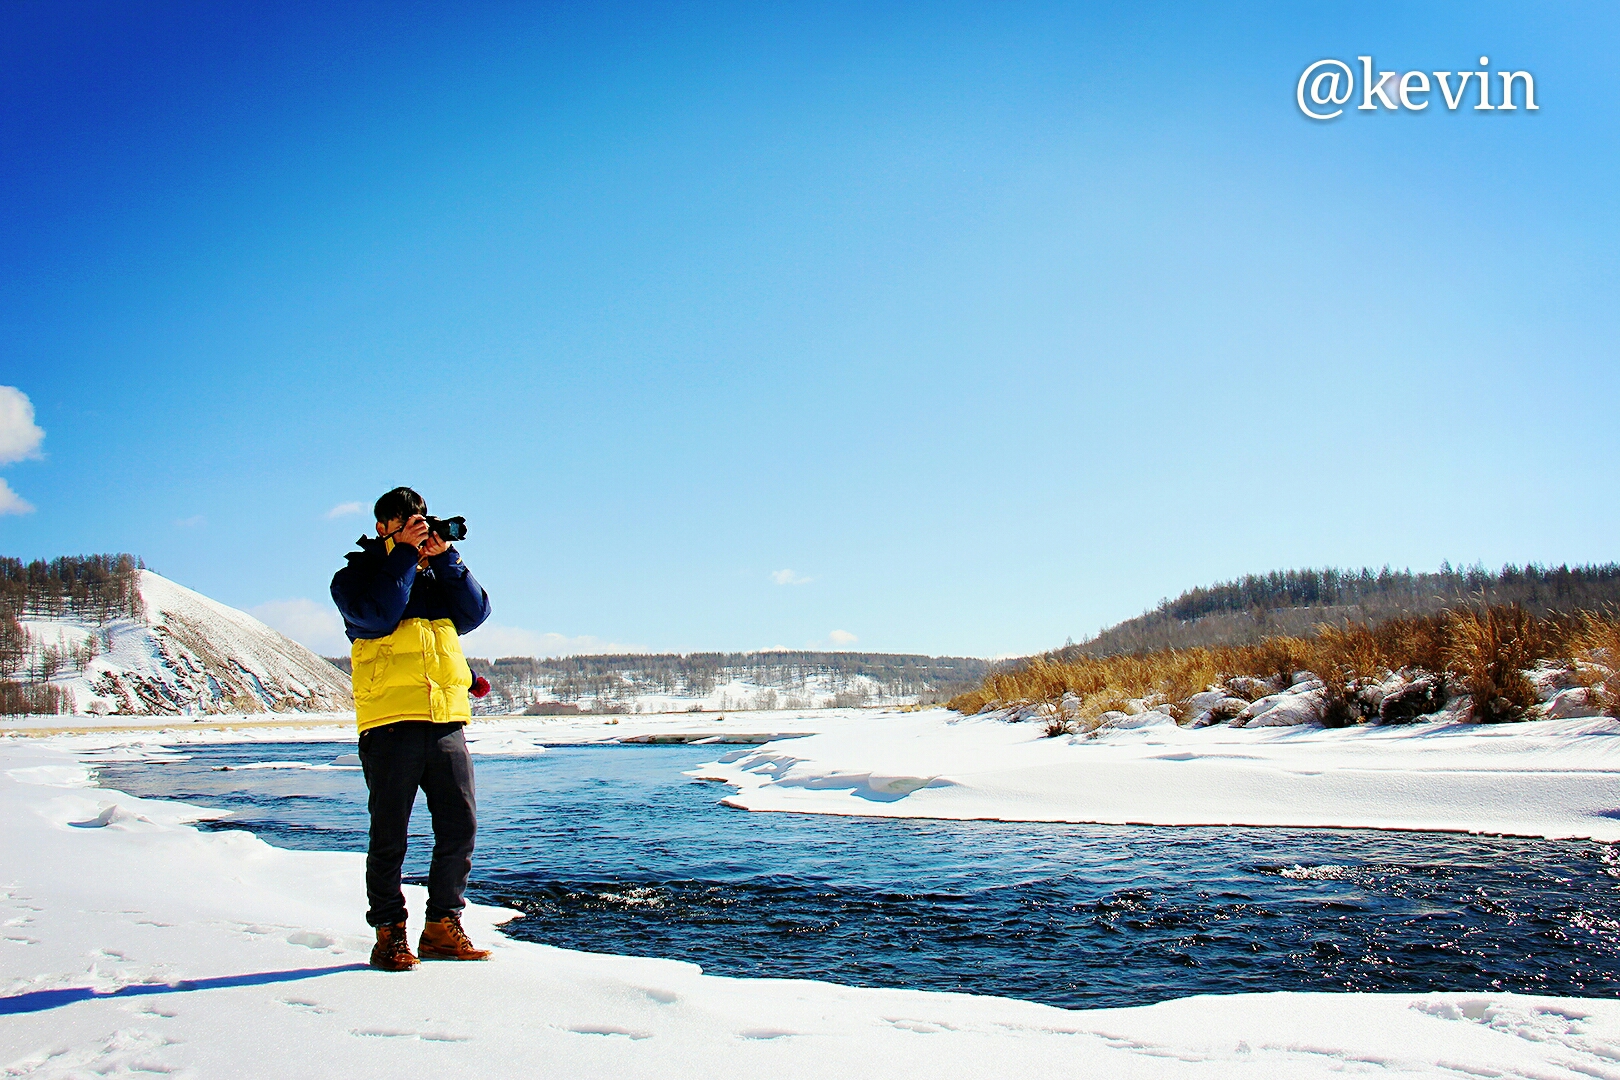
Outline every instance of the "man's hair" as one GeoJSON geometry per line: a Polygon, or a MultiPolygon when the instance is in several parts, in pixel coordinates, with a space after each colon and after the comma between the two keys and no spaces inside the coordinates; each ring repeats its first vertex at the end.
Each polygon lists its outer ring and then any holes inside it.
{"type": "Polygon", "coordinates": [[[411,488],[402,486],[394,489],[381,496],[374,505],[375,520],[379,523],[386,523],[394,519],[407,520],[414,515],[425,515],[427,507],[424,499],[411,488]]]}

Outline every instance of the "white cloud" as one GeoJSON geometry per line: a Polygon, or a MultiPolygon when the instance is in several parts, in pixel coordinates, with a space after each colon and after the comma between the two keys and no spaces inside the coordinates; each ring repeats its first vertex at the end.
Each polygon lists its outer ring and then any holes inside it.
{"type": "Polygon", "coordinates": [[[342,618],[331,603],[321,603],[303,598],[268,602],[249,609],[249,613],[262,622],[322,656],[347,656],[351,647],[344,633],[342,618]]]}
{"type": "Polygon", "coordinates": [[[25,514],[33,512],[35,507],[15,493],[4,479],[0,477],[0,516],[25,514]]]}
{"type": "Polygon", "coordinates": [[[839,629],[833,629],[828,635],[828,640],[834,647],[841,648],[853,644],[859,640],[855,634],[839,629]]]}
{"type": "Polygon", "coordinates": [[[34,409],[29,397],[16,387],[0,386],[0,464],[7,464],[39,456],[38,451],[46,433],[34,423],[34,409]]]}
{"type": "Polygon", "coordinates": [[[790,569],[784,569],[771,572],[770,577],[777,585],[801,585],[811,582],[813,578],[800,575],[790,569]]]}
{"type": "Polygon", "coordinates": [[[646,647],[605,641],[590,635],[570,636],[552,632],[541,633],[522,628],[488,623],[462,638],[463,651],[468,655],[489,658],[512,656],[550,657],[571,655],[645,653],[646,647]]]}
{"type": "Polygon", "coordinates": [[[324,515],[328,520],[363,513],[365,507],[359,502],[344,502],[333,507],[324,515]]]}
{"type": "Polygon", "coordinates": [[[206,520],[204,516],[199,514],[186,518],[176,520],[174,524],[180,528],[195,528],[204,525],[206,520]]]}

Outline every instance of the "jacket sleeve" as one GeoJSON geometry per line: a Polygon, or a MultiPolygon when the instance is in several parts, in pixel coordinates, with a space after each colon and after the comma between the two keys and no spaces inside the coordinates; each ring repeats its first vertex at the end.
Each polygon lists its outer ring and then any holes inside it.
{"type": "Polygon", "coordinates": [[[464,564],[458,551],[452,547],[428,560],[450,611],[450,617],[459,634],[469,633],[487,620],[492,610],[488,596],[464,564]]]}
{"type": "Polygon", "coordinates": [[[416,574],[418,555],[416,549],[399,543],[381,560],[356,560],[335,574],[331,586],[331,595],[345,621],[351,639],[369,639],[387,636],[397,628],[409,601],[416,574]]]}

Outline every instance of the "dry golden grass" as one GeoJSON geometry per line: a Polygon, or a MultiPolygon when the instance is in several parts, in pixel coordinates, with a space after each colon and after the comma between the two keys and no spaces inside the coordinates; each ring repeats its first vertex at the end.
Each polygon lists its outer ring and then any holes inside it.
{"type": "Polygon", "coordinates": [[[1597,704],[1611,716],[1620,717],[1620,612],[1612,610],[1604,615],[1583,611],[1571,635],[1571,658],[1579,681],[1587,685],[1597,704]]]}
{"type": "Polygon", "coordinates": [[[1546,655],[1547,635],[1537,619],[1518,607],[1491,607],[1481,612],[1465,611],[1452,614],[1448,627],[1450,634],[1446,652],[1447,670],[1458,675],[1472,697],[1471,718],[1485,723],[1516,719],[1537,702],[1536,689],[1522,672],[1546,655]]]}
{"type": "Polygon", "coordinates": [[[1360,685],[1402,670],[1431,672],[1454,680],[1473,696],[1475,719],[1487,721],[1518,719],[1536,702],[1535,689],[1523,672],[1544,660],[1588,672],[1593,689],[1613,712],[1620,700],[1620,612],[1583,613],[1576,617],[1536,617],[1515,606],[1484,607],[1388,621],[1375,626],[1322,627],[1311,637],[1281,636],[1242,646],[1170,650],[1102,658],[1080,657],[1065,662],[1050,656],[1036,657],[1016,667],[991,673],[979,687],[951,699],[948,707],[969,714],[993,707],[1060,701],[1067,692],[1080,699],[1076,719],[1082,727],[1105,712],[1139,700],[1170,702],[1176,719],[1183,719],[1186,699],[1238,676],[1250,676],[1286,688],[1299,672],[1309,672],[1324,683],[1330,724],[1352,723],[1364,717],[1355,692],[1360,685]]]}

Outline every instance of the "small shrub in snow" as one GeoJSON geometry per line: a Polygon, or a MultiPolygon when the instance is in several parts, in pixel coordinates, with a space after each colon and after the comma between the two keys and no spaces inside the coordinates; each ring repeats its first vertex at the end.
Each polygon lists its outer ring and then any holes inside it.
{"type": "Polygon", "coordinates": [[[1182,719],[1189,727],[1203,727],[1228,721],[1242,712],[1249,705],[1246,700],[1229,694],[1224,690],[1210,690],[1193,695],[1182,704],[1182,719]]]}
{"type": "Polygon", "coordinates": [[[1326,727],[1339,728],[1358,723],[1365,718],[1350,687],[1340,682],[1332,690],[1324,689],[1320,691],[1322,702],[1320,721],[1326,727]]]}
{"type": "Polygon", "coordinates": [[[1115,687],[1108,687],[1103,690],[1088,696],[1078,714],[1078,718],[1093,726],[1106,714],[1114,712],[1129,714],[1132,710],[1131,706],[1135,704],[1140,712],[1140,703],[1135,701],[1124,691],[1115,687]]]}
{"type": "Polygon", "coordinates": [[[1277,692],[1280,688],[1269,680],[1253,676],[1238,675],[1226,680],[1225,687],[1234,696],[1254,701],[1277,692]]]}
{"type": "Polygon", "coordinates": [[[1576,670],[1579,681],[1590,689],[1592,706],[1620,719],[1620,612],[1611,610],[1604,615],[1584,611],[1580,616],[1580,629],[1576,636],[1574,653],[1577,660],[1576,670]]]}
{"type": "Polygon", "coordinates": [[[1378,713],[1379,722],[1386,724],[1402,724],[1412,722],[1423,716],[1438,712],[1445,707],[1447,699],[1445,681],[1441,676],[1425,672],[1382,696],[1378,713]]]}
{"type": "Polygon", "coordinates": [[[1539,700],[1534,686],[1524,672],[1541,656],[1546,641],[1536,619],[1520,607],[1488,607],[1484,612],[1466,611],[1450,613],[1451,637],[1447,653],[1448,668],[1459,674],[1472,699],[1472,718],[1480,722],[1501,722],[1521,719],[1539,700]]]}

